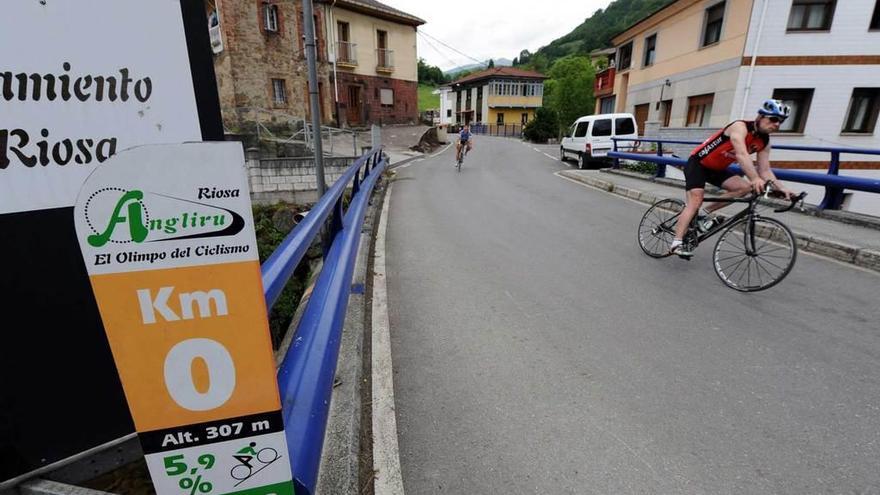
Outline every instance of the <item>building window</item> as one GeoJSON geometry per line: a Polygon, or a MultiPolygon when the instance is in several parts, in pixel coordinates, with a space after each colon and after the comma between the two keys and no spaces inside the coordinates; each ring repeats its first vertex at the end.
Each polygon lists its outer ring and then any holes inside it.
{"type": "Polygon", "coordinates": [[[500,125],[504,124],[504,113],[498,113],[496,117],[496,124],[500,125]]]}
{"type": "Polygon", "coordinates": [[[878,0],[876,4],[870,24],[869,29],[874,30],[880,30],[880,0],[878,0]]]}
{"type": "Polygon", "coordinates": [[[880,88],[854,88],[843,130],[845,133],[856,133],[873,134],[878,117],[878,111],[880,111],[880,88]]]}
{"type": "Polygon", "coordinates": [[[616,97],[613,95],[608,97],[602,98],[600,101],[600,113],[606,114],[609,113],[613,113],[616,101],[616,97]]]}
{"type": "Polygon", "coordinates": [[[656,43],[657,35],[655,34],[645,39],[645,50],[643,62],[643,66],[647,67],[654,64],[656,49],[656,43]]]}
{"type": "Polygon", "coordinates": [[[789,118],[780,125],[779,132],[803,133],[814,91],[814,89],[775,89],[772,97],[782,101],[792,109],[789,118]]]}
{"type": "Polygon", "coordinates": [[[447,109],[447,118],[451,118],[452,116],[452,111],[451,109],[447,109]]]}
{"type": "Polygon", "coordinates": [[[662,127],[669,127],[672,109],[673,100],[665,100],[661,102],[661,109],[662,127]]]}
{"type": "Polygon", "coordinates": [[[624,70],[629,68],[631,64],[632,52],[632,42],[630,42],[620,48],[618,57],[619,63],[618,70],[624,70]]]}
{"type": "Polygon", "coordinates": [[[724,11],[725,7],[725,2],[721,2],[707,9],[705,16],[705,26],[703,36],[702,46],[708,46],[720,41],[722,28],[724,11]]]}
{"type": "Polygon", "coordinates": [[[522,113],[521,116],[521,124],[524,125],[528,123],[528,113],[522,113]]]}
{"type": "Polygon", "coordinates": [[[380,91],[380,100],[381,106],[386,107],[394,107],[394,94],[393,89],[387,88],[382,88],[380,91]]]}
{"type": "Polygon", "coordinates": [[[281,105],[286,104],[287,100],[286,96],[285,83],[284,79],[272,79],[273,97],[273,102],[277,105],[281,105]]]}
{"type": "Polygon", "coordinates": [[[263,26],[266,32],[278,32],[278,6],[270,3],[263,3],[263,26]]]}
{"type": "Polygon", "coordinates": [[[792,6],[788,22],[787,31],[825,31],[830,30],[831,26],[836,2],[833,0],[794,0],[792,6]]]}
{"type": "Polygon", "coordinates": [[[686,126],[704,127],[708,125],[711,115],[712,105],[714,98],[714,94],[706,94],[689,97],[688,102],[688,110],[686,126]]]}

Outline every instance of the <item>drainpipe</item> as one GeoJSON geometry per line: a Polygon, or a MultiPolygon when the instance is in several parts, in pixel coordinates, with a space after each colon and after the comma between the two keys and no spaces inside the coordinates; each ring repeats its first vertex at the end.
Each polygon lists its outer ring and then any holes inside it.
{"type": "Polygon", "coordinates": [[[749,73],[743,97],[743,101],[739,118],[743,120],[746,109],[748,98],[750,94],[751,86],[759,47],[769,0],[764,0],[757,35],[755,41],[755,45],[752,51],[751,63],[750,66],[749,73]]]}
{"type": "Polygon", "coordinates": [[[330,12],[329,19],[330,25],[328,31],[332,36],[330,41],[333,46],[333,64],[334,86],[334,105],[336,124],[337,128],[341,128],[339,112],[339,104],[337,66],[338,53],[336,28],[335,18],[333,14],[333,8],[337,0],[333,0],[330,7],[330,12]]]}

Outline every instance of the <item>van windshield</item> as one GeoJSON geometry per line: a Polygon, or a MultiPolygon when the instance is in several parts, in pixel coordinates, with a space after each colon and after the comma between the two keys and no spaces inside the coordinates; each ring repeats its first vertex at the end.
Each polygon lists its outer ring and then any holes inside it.
{"type": "Polygon", "coordinates": [[[635,126],[632,118],[628,117],[623,118],[619,118],[615,119],[616,133],[617,135],[634,134],[636,133],[635,126]]]}
{"type": "Polygon", "coordinates": [[[592,136],[611,136],[612,132],[612,123],[611,119],[598,119],[594,121],[591,133],[592,136]]]}

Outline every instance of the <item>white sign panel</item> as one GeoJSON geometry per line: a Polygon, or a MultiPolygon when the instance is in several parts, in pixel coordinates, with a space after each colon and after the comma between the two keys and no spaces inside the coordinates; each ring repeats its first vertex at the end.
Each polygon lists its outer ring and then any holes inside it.
{"type": "Polygon", "coordinates": [[[72,206],[83,181],[96,167],[118,151],[138,145],[202,140],[179,0],[92,0],[85,2],[78,0],[4,0],[0,17],[0,214],[72,206]]]}

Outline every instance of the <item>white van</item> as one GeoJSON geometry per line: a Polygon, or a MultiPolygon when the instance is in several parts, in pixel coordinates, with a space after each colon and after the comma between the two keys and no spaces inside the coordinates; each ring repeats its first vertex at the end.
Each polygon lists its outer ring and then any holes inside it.
{"type": "MultiPolygon", "coordinates": [[[[638,131],[635,119],[631,113],[614,113],[612,114],[599,114],[580,117],[573,123],[562,140],[560,147],[560,157],[563,161],[569,158],[577,158],[580,168],[586,168],[592,161],[605,158],[608,152],[615,148],[611,137],[638,140],[638,131]]],[[[618,151],[628,151],[635,149],[636,141],[618,141],[618,151]]]]}

